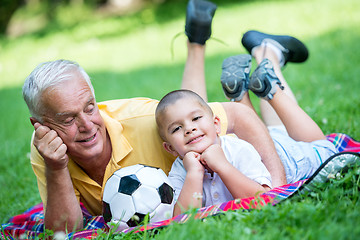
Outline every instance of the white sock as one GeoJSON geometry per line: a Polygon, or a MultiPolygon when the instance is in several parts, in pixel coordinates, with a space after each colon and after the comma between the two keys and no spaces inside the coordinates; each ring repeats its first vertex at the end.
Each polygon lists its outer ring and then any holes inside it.
{"type": "Polygon", "coordinates": [[[281,44],[280,45],[277,41],[267,38],[262,41],[262,43],[258,46],[253,48],[251,53],[253,57],[254,56],[254,52],[258,47],[262,47],[266,48],[267,47],[273,50],[279,61],[280,67],[284,66],[285,62],[285,58],[283,54],[283,52],[287,52],[289,50],[285,49],[281,44]]]}

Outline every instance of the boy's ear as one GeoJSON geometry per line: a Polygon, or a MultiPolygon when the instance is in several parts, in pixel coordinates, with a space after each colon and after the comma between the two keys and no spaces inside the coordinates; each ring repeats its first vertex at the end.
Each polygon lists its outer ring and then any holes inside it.
{"type": "Polygon", "coordinates": [[[216,133],[219,134],[221,133],[221,122],[219,117],[215,115],[214,118],[214,124],[216,129],[216,133]]]}
{"type": "Polygon", "coordinates": [[[163,146],[167,152],[168,152],[174,156],[177,157],[178,155],[178,153],[173,149],[172,145],[167,142],[163,142],[163,146]]]}

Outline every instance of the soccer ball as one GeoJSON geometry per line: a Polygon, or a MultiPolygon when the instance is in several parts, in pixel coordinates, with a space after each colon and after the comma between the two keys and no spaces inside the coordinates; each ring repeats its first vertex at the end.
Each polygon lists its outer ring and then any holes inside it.
{"type": "Polygon", "coordinates": [[[161,169],[153,167],[138,164],[131,166],[122,168],[114,173],[107,181],[104,188],[103,199],[103,215],[105,222],[114,222],[120,231],[126,228],[136,226],[143,221],[146,215],[149,214],[149,223],[165,220],[171,218],[174,205],[174,191],[166,175],[161,169]]]}

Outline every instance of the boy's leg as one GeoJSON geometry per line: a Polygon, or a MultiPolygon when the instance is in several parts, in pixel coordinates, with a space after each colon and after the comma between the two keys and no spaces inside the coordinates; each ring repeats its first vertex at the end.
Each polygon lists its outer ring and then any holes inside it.
{"type": "MultiPolygon", "coordinates": [[[[273,64],[274,71],[281,83],[284,87],[283,91],[294,101],[297,103],[297,101],[291,89],[285,79],[282,73],[278,58],[274,52],[272,50],[262,46],[260,47],[259,47],[253,51],[253,55],[258,65],[259,65],[264,58],[268,58],[273,64]]],[[[260,99],[260,110],[262,117],[263,120],[267,126],[276,126],[283,125],[283,123],[275,111],[267,101],[263,99],[260,99]]]]}
{"type": "Polygon", "coordinates": [[[223,62],[222,67],[221,82],[223,91],[225,95],[230,101],[239,102],[246,105],[252,109],[256,112],[249,97],[248,90],[248,86],[249,78],[251,67],[251,55],[247,54],[241,54],[226,58],[223,62]]]}
{"type": "Polygon", "coordinates": [[[263,101],[262,100],[261,107],[263,118],[267,125],[275,125],[284,124],[290,137],[297,141],[311,142],[312,141],[325,139],[325,136],[319,127],[303,110],[298,104],[294,96],[281,71],[281,58],[276,52],[276,47],[274,50],[274,45],[271,48],[266,45],[261,45],[253,49],[252,54],[260,65],[254,72],[251,78],[249,85],[264,85],[265,78],[270,76],[272,71],[276,73],[272,81],[278,83],[272,85],[271,90],[275,93],[268,95],[265,93],[261,93],[257,90],[250,89],[257,95],[262,95],[263,99],[267,99],[267,103],[263,101]],[[280,85],[286,88],[284,90],[280,89],[280,85]],[[274,111],[270,109],[269,103],[274,111]],[[258,74],[262,72],[265,74],[258,74]]]}

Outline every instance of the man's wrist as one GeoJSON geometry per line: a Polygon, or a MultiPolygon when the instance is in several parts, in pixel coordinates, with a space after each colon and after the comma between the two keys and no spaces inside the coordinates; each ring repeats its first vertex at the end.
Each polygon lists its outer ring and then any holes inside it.
{"type": "Polygon", "coordinates": [[[65,179],[69,178],[70,180],[70,173],[68,168],[66,167],[67,168],[56,169],[56,170],[48,168],[45,169],[45,176],[47,180],[47,182],[51,181],[52,183],[57,182],[61,183],[66,182],[65,179]]]}

